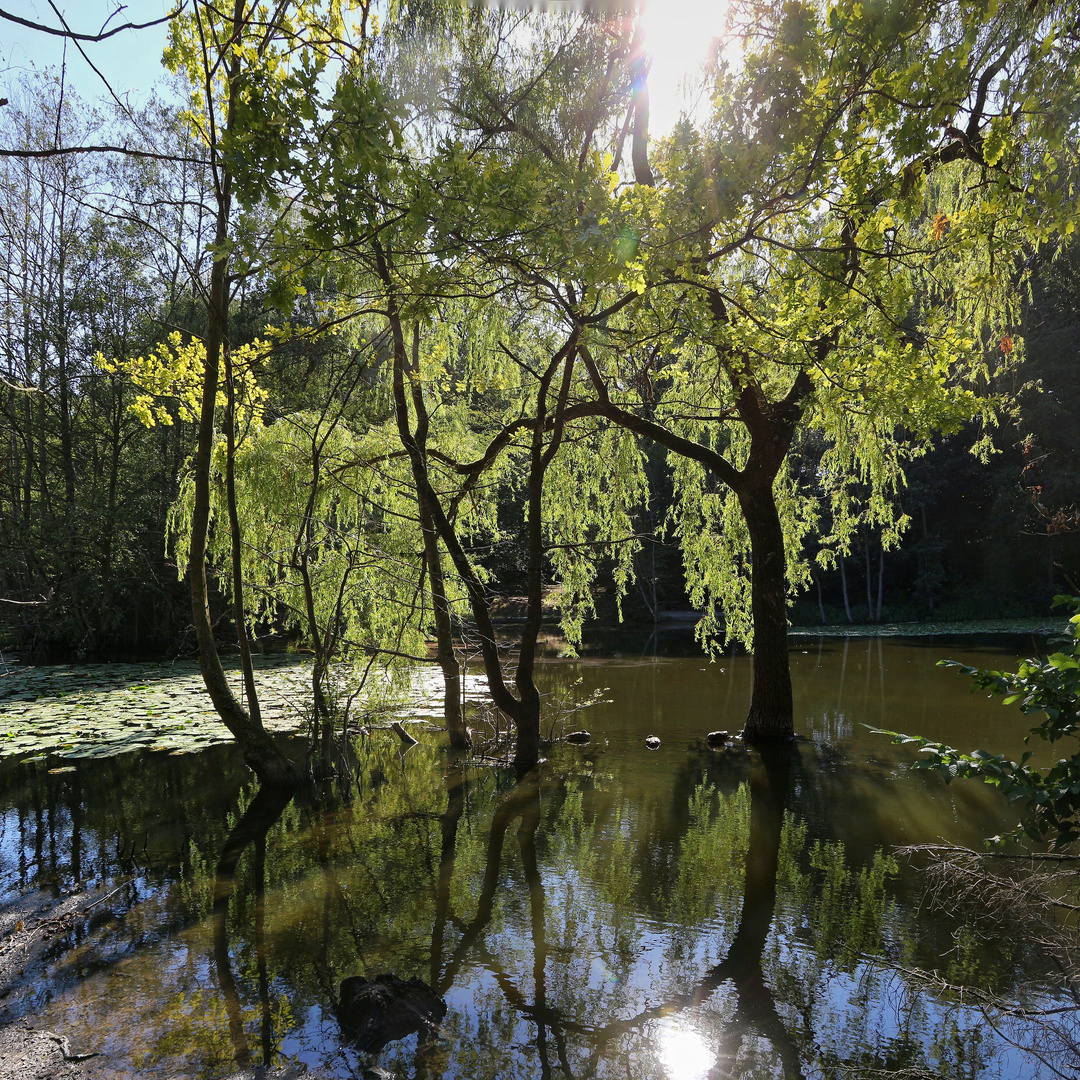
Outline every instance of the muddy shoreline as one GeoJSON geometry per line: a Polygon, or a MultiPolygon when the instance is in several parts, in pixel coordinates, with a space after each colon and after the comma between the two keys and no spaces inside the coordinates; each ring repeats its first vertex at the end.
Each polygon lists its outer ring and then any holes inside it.
{"type": "Polygon", "coordinates": [[[40,891],[9,898],[0,910],[0,1080],[33,1080],[56,1077],[80,1080],[93,1075],[88,1067],[93,1058],[71,1044],[63,1033],[46,1030],[35,1025],[33,1013],[25,1010],[26,999],[43,964],[43,957],[51,942],[59,935],[67,934],[98,903],[108,895],[108,889],[56,897],[40,891]]]}

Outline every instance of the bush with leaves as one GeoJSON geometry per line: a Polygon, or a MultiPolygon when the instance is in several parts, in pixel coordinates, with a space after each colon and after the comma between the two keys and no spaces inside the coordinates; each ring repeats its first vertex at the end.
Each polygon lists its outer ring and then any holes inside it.
{"type": "MultiPolygon", "coordinates": [[[[916,744],[925,755],[914,767],[939,771],[948,782],[957,777],[976,777],[1001,788],[1010,801],[1028,801],[1024,818],[1010,836],[1050,841],[1053,847],[1062,847],[1080,839],[1080,750],[1042,770],[1029,764],[1034,752],[1026,751],[1018,762],[982,749],[967,754],[925,738],[885,732],[893,736],[894,743],[916,744]]],[[[1075,611],[1067,626],[1066,637],[1055,642],[1064,646],[1043,659],[1025,659],[1015,673],[979,669],[950,661],[940,661],[940,666],[955,667],[974,680],[973,689],[986,689],[1004,697],[1004,705],[1018,703],[1024,714],[1041,714],[1044,719],[1029,730],[1025,743],[1035,736],[1052,744],[1063,738],[1080,738],[1080,597],[1057,596],[1054,605],[1068,605],[1075,611]]]]}

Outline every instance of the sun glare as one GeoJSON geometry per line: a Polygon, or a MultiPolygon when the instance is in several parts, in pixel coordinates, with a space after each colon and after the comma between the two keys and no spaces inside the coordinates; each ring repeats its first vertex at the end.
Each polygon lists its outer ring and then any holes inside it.
{"type": "Polygon", "coordinates": [[[682,1027],[669,1020],[663,1020],[658,1023],[650,1034],[657,1046],[659,1060],[670,1080],[705,1080],[716,1061],[716,1055],[702,1036],[693,1029],[682,1027]]]}
{"type": "Polygon", "coordinates": [[[721,0],[645,0],[642,15],[647,50],[652,58],[649,77],[650,129],[654,134],[663,135],[671,129],[684,111],[693,112],[700,96],[696,78],[709,55],[715,40],[724,36],[726,4],[721,0]]]}

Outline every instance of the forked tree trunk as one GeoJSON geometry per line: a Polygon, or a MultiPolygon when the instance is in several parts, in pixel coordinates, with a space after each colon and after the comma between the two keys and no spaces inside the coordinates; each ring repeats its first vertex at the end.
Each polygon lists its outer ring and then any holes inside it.
{"type": "Polygon", "coordinates": [[[396,423],[400,440],[409,457],[422,522],[429,519],[465,587],[481,645],[481,654],[493,704],[514,722],[517,734],[514,767],[521,776],[538,764],[540,747],[540,697],[533,679],[533,665],[541,618],[542,593],[540,571],[543,555],[541,529],[543,474],[559,446],[577,340],[576,332],[550,362],[542,383],[534,434],[530,474],[529,545],[530,549],[529,590],[526,624],[522,634],[515,681],[520,697],[515,697],[504,680],[486,589],[470,562],[457,533],[431,483],[425,450],[428,423],[417,372],[412,370],[393,280],[385,251],[377,242],[374,247],[378,271],[387,289],[387,314],[393,345],[393,389],[396,423]],[[546,414],[546,393],[561,363],[566,365],[553,423],[553,435],[546,446],[542,445],[546,414]],[[412,386],[412,402],[417,415],[417,432],[410,428],[408,383],[412,386]]]}

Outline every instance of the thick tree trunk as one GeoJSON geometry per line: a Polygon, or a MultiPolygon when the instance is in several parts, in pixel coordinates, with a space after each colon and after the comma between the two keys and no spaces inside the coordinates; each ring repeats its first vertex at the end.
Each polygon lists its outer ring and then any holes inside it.
{"type": "Polygon", "coordinates": [[[743,734],[749,743],[791,738],[794,732],[792,690],[789,663],[787,634],[786,567],[784,535],[773,492],[771,477],[762,482],[746,485],[738,494],[751,539],[752,562],[751,585],[754,635],[752,698],[743,734]]]}

